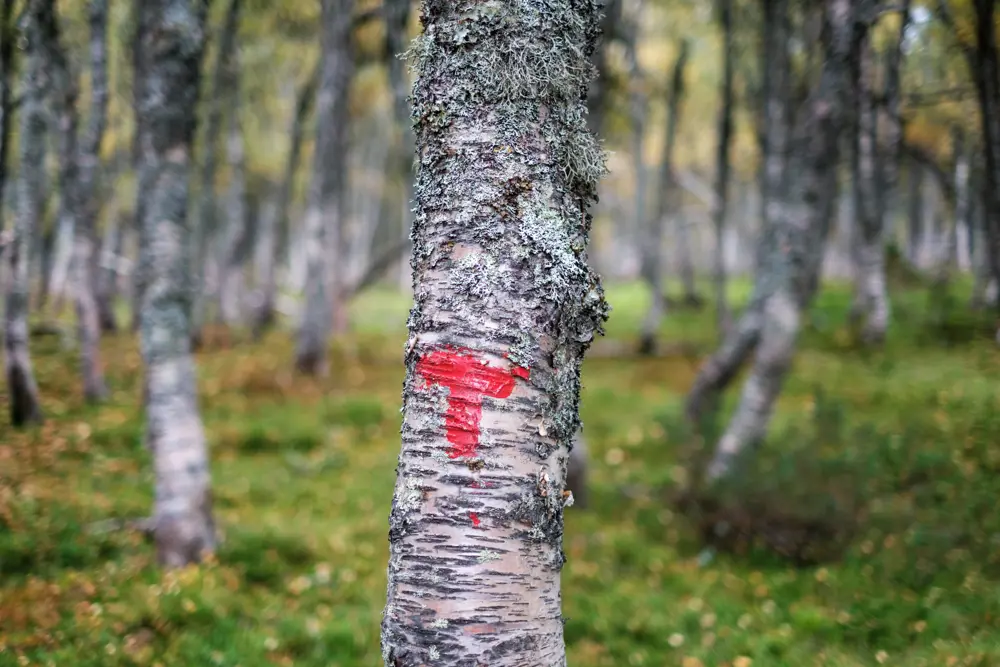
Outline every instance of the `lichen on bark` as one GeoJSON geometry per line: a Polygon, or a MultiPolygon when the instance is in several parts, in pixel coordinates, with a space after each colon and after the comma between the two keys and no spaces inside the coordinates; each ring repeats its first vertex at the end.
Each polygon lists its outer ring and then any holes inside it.
{"type": "Polygon", "coordinates": [[[401,452],[390,524],[389,584],[382,639],[385,665],[565,665],[559,583],[567,456],[579,424],[580,365],[584,352],[608,315],[600,280],[587,265],[588,210],[604,167],[603,153],[587,127],[585,102],[600,14],[597,1],[533,0],[446,3],[440,0],[425,0],[422,7],[423,33],[408,54],[418,74],[412,98],[418,161],[413,232],[414,305],[409,318],[401,452]],[[457,376],[450,388],[421,373],[421,361],[443,352],[469,368],[478,365],[488,370],[457,376]],[[474,377],[509,373],[515,386],[506,398],[490,398],[474,377]],[[455,436],[453,417],[473,409],[481,416],[476,427],[455,436]],[[449,440],[478,433],[470,449],[449,448],[449,440]]]}

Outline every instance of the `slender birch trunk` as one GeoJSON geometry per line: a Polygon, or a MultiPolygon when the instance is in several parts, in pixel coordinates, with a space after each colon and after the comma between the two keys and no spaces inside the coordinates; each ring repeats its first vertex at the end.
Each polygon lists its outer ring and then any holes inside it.
{"type": "Polygon", "coordinates": [[[756,251],[754,291],[749,304],[715,353],[702,365],[688,396],[686,409],[690,420],[697,422],[704,411],[714,406],[720,392],[730,384],[757,347],[763,323],[763,291],[768,278],[764,266],[766,256],[777,241],[776,235],[786,203],[789,147],[789,98],[791,86],[791,74],[788,47],[790,30],[788,0],[762,0],[764,13],[762,61],[763,81],[760,112],[760,148],[762,156],[760,212],[761,224],[756,251]]]}
{"type": "Polygon", "coordinates": [[[100,148],[106,123],[107,95],[107,72],[106,35],[108,11],[107,0],[92,0],[89,5],[90,44],[92,83],[90,119],[85,134],[79,137],[78,86],[62,43],[53,4],[47,2],[36,19],[42,28],[47,76],[52,85],[55,131],[59,139],[59,165],[62,225],[72,231],[72,257],[71,266],[85,400],[96,402],[103,400],[107,394],[100,357],[100,328],[95,293],[94,268],[95,228],[101,197],[97,190],[100,165],[100,148]]]}
{"type": "MultiPolygon", "coordinates": [[[[796,342],[804,310],[811,301],[817,286],[823,247],[835,208],[840,137],[850,118],[851,87],[861,42],[865,33],[864,0],[826,0],[824,10],[825,58],[820,78],[799,117],[792,136],[794,148],[788,167],[798,178],[773,219],[777,223],[767,240],[758,270],[753,300],[760,306],[752,305],[741,326],[749,326],[751,318],[758,320],[758,336],[753,364],[735,412],[719,441],[706,473],[707,480],[713,481],[729,475],[740,455],[763,438],[775,403],[793,360],[796,342]]],[[[734,345],[728,340],[723,350],[734,345]]]]}
{"type": "Polygon", "coordinates": [[[490,665],[494,667],[550,667],[566,665],[560,585],[566,459],[577,428],[581,359],[607,313],[600,282],[587,265],[588,204],[594,200],[596,181],[604,171],[602,151],[588,130],[584,103],[599,15],[596,1],[503,4],[482,11],[426,0],[422,12],[424,32],[416,48],[418,79],[413,92],[418,166],[413,267],[415,302],[409,322],[401,454],[391,515],[388,596],[382,628],[383,660],[387,667],[490,665]]]}
{"type": "Polygon", "coordinates": [[[987,254],[994,280],[1000,281],[1000,58],[998,54],[996,26],[996,8],[994,0],[975,0],[976,28],[976,45],[972,65],[979,100],[985,162],[985,178],[984,182],[987,254]]]}
{"type": "Polygon", "coordinates": [[[12,134],[13,102],[11,79],[16,68],[14,42],[15,44],[15,28],[13,24],[14,12],[14,0],[0,0],[0,261],[14,235],[5,228],[5,204],[7,203],[6,190],[8,171],[8,159],[12,134]]]}
{"type": "Polygon", "coordinates": [[[41,223],[42,205],[43,162],[46,136],[44,38],[38,16],[45,8],[46,0],[30,0],[25,12],[23,31],[25,42],[21,92],[19,140],[18,144],[19,160],[15,222],[12,239],[6,254],[9,268],[5,293],[4,334],[5,369],[10,405],[11,423],[15,426],[41,422],[42,414],[30,356],[28,318],[30,265],[32,241],[41,223]]]}
{"type": "Polygon", "coordinates": [[[214,551],[216,540],[211,508],[210,476],[206,444],[197,402],[195,368],[190,349],[192,296],[190,225],[186,216],[192,147],[197,125],[196,111],[205,26],[193,0],[144,0],[142,8],[148,27],[143,36],[144,72],[140,97],[142,161],[151,178],[145,217],[141,220],[140,263],[146,267],[146,281],[141,300],[141,347],[146,369],[147,442],[153,454],[156,483],[154,531],[160,563],[172,568],[200,560],[204,553],[214,551]]]}
{"type": "MultiPolygon", "coordinates": [[[[219,298],[219,306],[222,323],[228,327],[236,327],[243,323],[242,293],[245,286],[244,277],[250,231],[250,216],[246,178],[246,159],[243,133],[239,113],[239,93],[234,91],[227,147],[227,157],[230,169],[230,179],[223,244],[219,298]]],[[[235,88],[240,84],[234,82],[235,88]]]]}
{"type": "Polygon", "coordinates": [[[599,138],[603,131],[607,105],[609,84],[612,77],[611,67],[607,57],[609,47],[613,40],[618,39],[622,21],[622,0],[607,0],[604,4],[601,32],[601,41],[595,49],[592,56],[592,61],[597,73],[589,88],[587,101],[588,111],[588,122],[591,129],[599,138]]]}
{"type": "Polygon", "coordinates": [[[200,287],[194,295],[193,318],[193,335],[196,346],[200,342],[201,328],[205,325],[207,302],[205,271],[210,248],[217,230],[217,217],[216,182],[225,108],[236,85],[235,55],[240,18],[243,4],[243,0],[230,0],[220,36],[211,87],[208,97],[204,137],[204,144],[199,177],[199,197],[192,235],[196,274],[200,276],[200,287]]]}
{"type": "Polygon", "coordinates": [[[673,170],[673,158],[679,115],[680,103],[684,94],[684,72],[689,54],[689,43],[683,39],[678,46],[678,54],[673,69],[667,99],[667,119],[663,151],[659,170],[656,203],[656,207],[646,221],[646,233],[643,238],[642,253],[642,275],[651,292],[651,301],[642,325],[640,344],[640,354],[651,354],[655,351],[658,332],[665,310],[662,261],[663,249],[663,230],[666,219],[676,207],[676,186],[673,170]]]}
{"type": "Polygon", "coordinates": [[[349,120],[349,89],[353,74],[352,25],[353,0],[322,0],[322,48],[321,77],[317,100],[317,114],[316,145],[306,221],[307,272],[305,309],[299,326],[295,365],[300,372],[323,375],[327,372],[326,349],[329,334],[343,319],[343,274],[341,263],[341,240],[347,201],[345,194],[346,172],[347,132],[349,120]]]}
{"type": "Polygon", "coordinates": [[[254,334],[258,338],[275,323],[276,315],[277,283],[276,266],[277,262],[287,262],[290,245],[289,217],[296,176],[300,167],[302,148],[307,123],[315,103],[316,93],[319,83],[320,69],[318,65],[313,71],[297,93],[295,110],[289,140],[289,150],[276,204],[275,223],[274,262],[270,263],[262,276],[262,293],[261,304],[255,317],[254,334]]]}
{"type": "Polygon", "coordinates": [[[712,212],[715,240],[713,262],[716,311],[716,324],[720,338],[725,336],[730,327],[730,317],[726,292],[727,281],[725,259],[725,229],[728,212],[730,170],[730,148],[733,125],[733,110],[734,104],[733,83],[735,67],[735,53],[732,14],[734,0],[721,0],[719,21],[723,39],[723,77],[720,93],[718,128],[718,142],[716,156],[715,198],[712,212]]]}

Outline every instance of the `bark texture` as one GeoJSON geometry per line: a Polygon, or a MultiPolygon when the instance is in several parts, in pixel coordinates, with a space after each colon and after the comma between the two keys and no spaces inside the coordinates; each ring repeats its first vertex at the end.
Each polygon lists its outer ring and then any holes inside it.
{"type": "Polygon", "coordinates": [[[409,321],[401,453],[390,521],[389,583],[382,638],[384,664],[390,667],[432,665],[548,667],[565,665],[559,582],[567,457],[577,428],[581,357],[607,315],[602,289],[587,263],[588,207],[604,169],[603,154],[587,127],[586,88],[592,71],[589,59],[599,27],[597,1],[451,3],[425,0],[422,13],[423,34],[414,48],[417,73],[413,112],[419,161],[413,241],[414,304],[409,321]]]}
{"type": "Polygon", "coordinates": [[[30,0],[24,15],[22,32],[25,42],[21,94],[19,139],[18,144],[19,162],[15,218],[13,236],[6,254],[9,268],[5,293],[4,334],[5,369],[10,405],[11,423],[15,426],[41,422],[42,416],[30,355],[28,321],[30,262],[33,239],[40,225],[42,209],[43,160],[45,151],[46,117],[44,102],[46,91],[44,66],[44,35],[37,19],[47,3],[43,0],[30,0]]]}
{"type": "Polygon", "coordinates": [[[344,189],[346,183],[349,111],[349,91],[354,67],[352,47],[352,14],[353,0],[322,0],[322,47],[321,76],[317,100],[317,125],[313,169],[306,220],[306,244],[307,266],[305,308],[299,327],[296,354],[296,367],[302,373],[323,374],[327,372],[326,345],[335,318],[343,321],[341,253],[341,234],[347,209],[344,189]]]}
{"type": "Polygon", "coordinates": [[[167,567],[179,567],[198,560],[206,553],[214,550],[216,540],[211,510],[210,479],[206,443],[197,403],[195,368],[190,350],[192,293],[190,229],[186,215],[192,144],[195,134],[200,62],[204,41],[204,23],[192,0],[143,0],[142,9],[148,28],[143,34],[144,70],[140,98],[142,162],[150,176],[146,214],[140,222],[140,263],[146,267],[146,283],[141,299],[141,346],[145,367],[147,442],[153,454],[156,483],[154,531],[159,559],[167,567]]]}
{"type": "Polygon", "coordinates": [[[107,394],[100,357],[100,325],[95,292],[95,274],[96,222],[100,205],[100,194],[97,190],[100,165],[100,148],[105,128],[108,99],[106,38],[108,14],[107,0],[91,0],[88,7],[90,34],[90,56],[92,89],[89,121],[84,134],[79,136],[78,87],[65,50],[62,46],[54,6],[48,2],[37,17],[44,39],[46,74],[51,84],[55,126],[54,130],[59,138],[59,175],[62,204],[60,226],[72,231],[72,260],[70,265],[80,351],[80,360],[85,399],[93,403],[105,398],[107,394]]]}
{"type": "Polygon", "coordinates": [[[863,0],[827,0],[824,5],[824,40],[825,58],[820,78],[799,114],[791,136],[793,149],[787,167],[795,177],[795,188],[789,188],[784,196],[776,198],[771,184],[766,194],[774,209],[767,222],[774,226],[766,232],[750,306],[742,321],[717,354],[700,373],[696,386],[721,386],[716,382],[707,384],[705,374],[731,379],[736,369],[724,362],[753,348],[754,362],[734,414],[719,441],[706,473],[709,482],[729,475],[738,456],[763,438],[775,402],[792,362],[803,313],[816,291],[824,242],[830,226],[837,193],[837,173],[840,137],[851,116],[852,84],[865,25],[863,21],[867,7],[863,0]]]}
{"type": "Polygon", "coordinates": [[[651,354],[655,351],[657,335],[665,310],[662,258],[663,252],[663,232],[666,219],[675,209],[676,185],[673,170],[673,156],[679,119],[679,109],[684,93],[684,73],[689,53],[689,43],[685,39],[679,43],[678,55],[673,68],[667,99],[667,120],[657,186],[656,208],[647,219],[642,244],[642,275],[651,292],[651,302],[642,325],[640,347],[640,353],[651,354]]]}

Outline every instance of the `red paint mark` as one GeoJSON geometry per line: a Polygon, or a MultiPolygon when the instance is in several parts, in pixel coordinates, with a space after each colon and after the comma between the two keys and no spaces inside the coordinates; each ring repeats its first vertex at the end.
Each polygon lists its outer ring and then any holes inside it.
{"type": "Polygon", "coordinates": [[[529,369],[514,367],[509,370],[489,366],[485,360],[475,356],[474,351],[466,348],[444,348],[428,353],[418,361],[416,371],[425,378],[427,386],[434,384],[445,386],[450,390],[445,422],[446,436],[452,446],[448,450],[448,456],[453,459],[475,457],[479,439],[483,397],[509,398],[515,386],[515,377],[529,379],[529,369]]]}
{"type": "Polygon", "coordinates": [[[469,517],[474,527],[479,527],[481,523],[477,513],[473,512],[469,512],[469,517]]]}

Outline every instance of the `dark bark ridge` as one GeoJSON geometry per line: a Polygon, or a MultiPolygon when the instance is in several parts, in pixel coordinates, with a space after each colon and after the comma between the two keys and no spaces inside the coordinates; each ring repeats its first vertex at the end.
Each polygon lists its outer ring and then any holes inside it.
{"type": "Polygon", "coordinates": [[[459,2],[424,0],[422,18],[424,31],[409,54],[419,75],[412,97],[418,161],[412,259],[415,301],[409,320],[401,455],[390,521],[389,588],[381,641],[386,666],[442,665],[543,666],[565,665],[559,589],[566,461],[578,423],[580,364],[584,352],[608,315],[602,287],[587,263],[588,209],[605,168],[603,153],[588,129],[585,103],[600,15],[595,1],[459,2]],[[450,458],[442,427],[448,389],[428,384],[417,368],[422,359],[448,349],[464,349],[490,367],[524,369],[509,399],[482,402],[482,436],[476,453],[450,458]]]}

